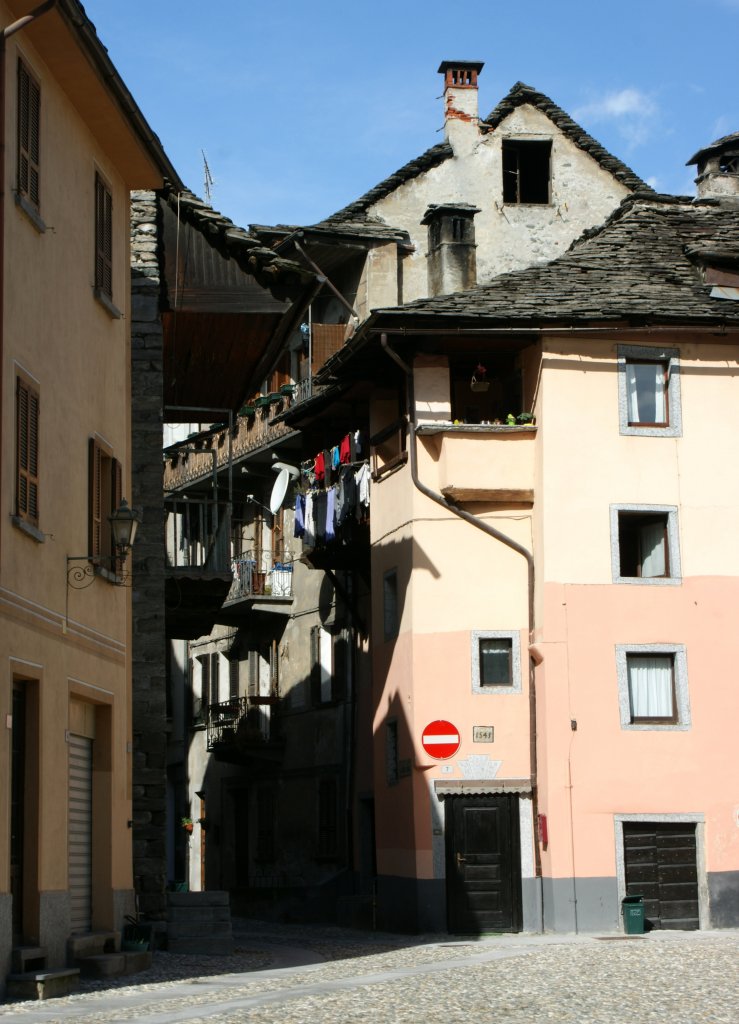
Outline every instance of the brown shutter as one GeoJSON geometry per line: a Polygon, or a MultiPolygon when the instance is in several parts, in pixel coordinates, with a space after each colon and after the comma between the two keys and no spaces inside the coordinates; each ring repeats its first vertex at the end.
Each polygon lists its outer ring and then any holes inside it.
{"type": "Polygon", "coordinates": [[[17,377],[17,388],[16,465],[17,469],[16,484],[16,514],[34,524],[38,524],[39,512],[38,448],[39,440],[39,395],[25,382],[17,377]]]}
{"type": "Polygon", "coordinates": [[[18,158],[17,181],[18,192],[30,200],[38,209],[40,197],[40,177],[39,173],[40,151],[40,89],[38,84],[31,76],[20,60],[18,64],[17,87],[18,91],[17,128],[18,158]]]}
{"type": "Polygon", "coordinates": [[[312,704],[316,705],[320,705],[321,701],[321,676],[320,653],[320,626],[312,626],[310,633],[311,697],[312,704]]]}
{"type": "Polygon", "coordinates": [[[102,553],[102,460],[103,454],[100,446],[92,437],[89,442],[89,553],[94,557],[99,557],[102,553]]]}
{"type": "Polygon", "coordinates": [[[101,176],[96,174],[95,185],[95,283],[97,288],[107,296],[112,298],[112,196],[101,176]]]}

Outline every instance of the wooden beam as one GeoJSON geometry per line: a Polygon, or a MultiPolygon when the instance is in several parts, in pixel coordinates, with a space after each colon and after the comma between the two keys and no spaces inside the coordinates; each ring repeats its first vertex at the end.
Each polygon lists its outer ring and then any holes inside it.
{"type": "Polygon", "coordinates": [[[449,500],[455,503],[468,503],[472,502],[508,504],[512,503],[529,504],[534,504],[534,489],[480,488],[467,488],[450,486],[442,489],[442,494],[449,500]]]}

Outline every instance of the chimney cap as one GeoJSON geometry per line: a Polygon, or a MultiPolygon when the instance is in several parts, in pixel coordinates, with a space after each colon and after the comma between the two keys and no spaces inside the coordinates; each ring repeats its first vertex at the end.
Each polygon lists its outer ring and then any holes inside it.
{"type": "Polygon", "coordinates": [[[484,66],[484,62],[467,61],[463,60],[457,61],[442,61],[438,69],[438,73],[442,74],[446,74],[447,70],[451,69],[470,70],[479,74],[484,66]]]}
{"type": "Polygon", "coordinates": [[[700,150],[686,162],[686,166],[699,163],[709,157],[722,150],[726,147],[733,151],[739,147],[739,131],[722,137],[700,150]]]}
{"type": "Polygon", "coordinates": [[[421,222],[424,225],[430,223],[434,218],[456,214],[472,218],[476,214],[481,212],[480,208],[470,204],[465,203],[447,202],[449,203],[433,204],[429,205],[421,222]]]}

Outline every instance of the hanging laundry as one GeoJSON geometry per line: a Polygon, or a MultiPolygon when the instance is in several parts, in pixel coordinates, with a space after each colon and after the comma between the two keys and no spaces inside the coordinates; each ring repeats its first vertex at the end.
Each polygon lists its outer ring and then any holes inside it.
{"type": "Polygon", "coordinates": [[[316,542],[321,542],[325,541],[326,533],[327,491],[316,491],[314,497],[315,532],[316,542]]]}
{"type": "Polygon", "coordinates": [[[305,547],[312,548],[315,544],[315,523],[314,492],[309,492],[305,498],[305,517],[303,542],[305,547]]]}
{"type": "Polygon", "coordinates": [[[323,452],[321,452],[315,457],[314,464],[314,470],[316,482],[322,483],[325,477],[325,457],[323,452]]]}
{"type": "Polygon", "coordinates": [[[340,494],[340,506],[337,510],[337,521],[340,526],[347,522],[350,516],[354,512],[356,505],[357,490],[354,470],[349,466],[344,466],[341,471],[340,480],[341,489],[340,494]]]}
{"type": "Polygon", "coordinates": [[[370,473],[369,464],[365,462],[357,472],[355,477],[358,496],[356,514],[359,521],[367,511],[370,503],[370,473]]]}
{"type": "Polygon", "coordinates": [[[327,500],[325,536],[327,542],[335,540],[334,518],[335,512],[336,487],[332,487],[326,493],[327,500]]]}
{"type": "Polygon", "coordinates": [[[338,469],[340,465],[340,453],[339,446],[335,446],[331,448],[331,463],[332,469],[338,469]]]}
{"type": "Polygon", "coordinates": [[[360,456],[362,452],[363,448],[363,444],[361,432],[358,429],[354,434],[354,451],[355,449],[354,460],[356,461],[360,456]]]}
{"type": "Polygon", "coordinates": [[[305,495],[298,493],[295,500],[294,535],[294,537],[299,538],[303,537],[305,533],[305,495]]]}
{"type": "Polygon", "coordinates": [[[351,462],[351,455],[350,436],[348,433],[342,440],[340,444],[340,462],[344,464],[351,462]]]}

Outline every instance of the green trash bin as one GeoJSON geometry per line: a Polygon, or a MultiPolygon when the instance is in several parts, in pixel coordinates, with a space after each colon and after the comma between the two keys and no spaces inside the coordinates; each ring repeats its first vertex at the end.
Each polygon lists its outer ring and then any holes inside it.
{"type": "Polygon", "coordinates": [[[644,899],[642,895],[630,895],[623,898],[622,903],[622,912],[624,920],[624,929],[625,933],[631,935],[644,934],[645,926],[645,922],[644,899]]]}

